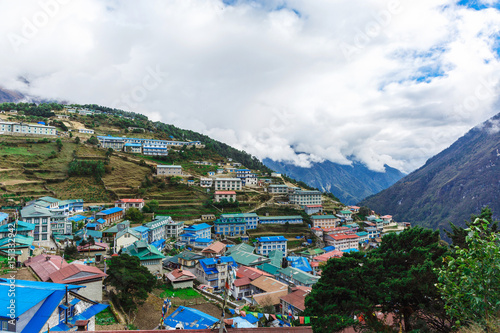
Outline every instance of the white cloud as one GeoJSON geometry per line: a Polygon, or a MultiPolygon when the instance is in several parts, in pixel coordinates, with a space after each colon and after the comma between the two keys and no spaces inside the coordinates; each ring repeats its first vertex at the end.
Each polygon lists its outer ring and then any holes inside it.
{"type": "Polygon", "coordinates": [[[42,0],[27,2],[4,2],[0,3],[1,63],[0,83],[6,87],[49,98],[57,98],[77,102],[120,106],[181,127],[199,131],[263,158],[292,161],[302,167],[324,159],[347,165],[353,157],[380,171],[385,163],[409,172],[450,144],[470,128],[497,113],[498,87],[500,76],[499,60],[493,48],[500,29],[500,14],[495,8],[478,11],[457,6],[450,0],[397,1],[393,0],[291,1],[240,1],[228,6],[219,0],[131,1],[82,1],[42,0]],[[29,88],[17,79],[25,76],[31,83],[29,88]]]}

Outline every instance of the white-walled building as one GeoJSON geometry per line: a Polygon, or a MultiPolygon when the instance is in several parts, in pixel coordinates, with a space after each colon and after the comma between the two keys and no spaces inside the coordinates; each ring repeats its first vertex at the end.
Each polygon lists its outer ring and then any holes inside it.
{"type": "Polygon", "coordinates": [[[237,178],[218,178],[216,179],[215,180],[215,190],[229,190],[238,191],[242,189],[242,183],[241,179],[237,178]]]}
{"type": "Polygon", "coordinates": [[[267,256],[271,251],[278,250],[282,251],[286,257],[287,251],[287,239],[282,236],[270,236],[268,237],[261,237],[257,238],[256,249],[256,253],[262,255],[267,256]]]}
{"type": "Polygon", "coordinates": [[[181,176],[182,174],[182,166],[178,165],[157,165],[157,175],[160,176],[181,176]]]}
{"type": "Polygon", "coordinates": [[[293,193],[289,194],[289,200],[291,204],[296,204],[301,206],[304,207],[307,205],[321,205],[322,203],[322,197],[321,199],[322,194],[320,191],[312,190],[314,191],[298,190],[293,193]]]}
{"type": "Polygon", "coordinates": [[[212,178],[202,177],[200,179],[200,186],[203,187],[207,187],[209,188],[213,186],[213,180],[212,178]]]}
{"type": "Polygon", "coordinates": [[[215,191],[214,197],[214,201],[216,202],[220,202],[225,199],[226,200],[229,202],[232,200],[233,202],[236,201],[236,192],[234,191],[215,191]]]}
{"type": "Polygon", "coordinates": [[[54,126],[50,126],[39,124],[31,124],[20,122],[10,122],[0,121],[0,130],[1,134],[16,134],[39,135],[53,135],[53,136],[57,135],[57,131],[54,126]]]}

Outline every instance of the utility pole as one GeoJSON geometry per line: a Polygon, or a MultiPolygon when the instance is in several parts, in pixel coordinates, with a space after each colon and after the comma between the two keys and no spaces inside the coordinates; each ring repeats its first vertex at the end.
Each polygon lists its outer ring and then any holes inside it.
{"type": "Polygon", "coordinates": [[[230,288],[233,283],[233,268],[228,261],[227,268],[227,277],[225,287],[225,291],[224,300],[222,308],[222,312],[220,321],[219,326],[219,333],[223,333],[227,331],[225,327],[224,319],[225,315],[225,311],[230,291],[230,288]]]}

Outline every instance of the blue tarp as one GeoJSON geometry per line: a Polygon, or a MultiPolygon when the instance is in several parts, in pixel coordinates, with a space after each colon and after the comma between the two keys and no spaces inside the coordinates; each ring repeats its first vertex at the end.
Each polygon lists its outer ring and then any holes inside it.
{"type": "Polygon", "coordinates": [[[175,311],[164,320],[164,324],[170,327],[175,328],[177,324],[182,324],[185,329],[206,329],[210,328],[213,324],[219,321],[218,319],[211,316],[196,309],[191,308],[182,306],[179,306],[175,311]]]}

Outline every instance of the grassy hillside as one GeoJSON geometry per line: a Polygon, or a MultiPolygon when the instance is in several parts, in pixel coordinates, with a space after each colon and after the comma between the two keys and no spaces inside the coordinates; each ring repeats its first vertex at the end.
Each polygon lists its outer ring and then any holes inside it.
{"type": "MultiPolygon", "coordinates": [[[[266,167],[255,157],[200,134],[149,120],[145,116],[93,105],[73,106],[77,108],[84,107],[105,112],[87,116],[71,113],[59,106],[55,109],[48,105],[3,103],[0,108],[8,110],[17,108],[19,115],[0,114],[0,118],[7,121],[44,122],[57,128],[61,136],[48,138],[32,137],[23,137],[0,135],[0,154],[3,158],[0,162],[0,203],[3,207],[21,205],[27,201],[44,196],[51,196],[63,199],[77,198],[82,199],[88,204],[112,205],[117,198],[143,198],[147,200],[157,200],[159,204],[158,214],[171,216],[176,220],[188,221],[198,219],[205,214],[218,214],[224,212],[207,202],[212,198],[212,193],[198,186],[187,186],[187,180],[197,181],[211,171],[217,171],[219,163],[238,162],[257,173],[258,177],[266,177],[271,170],[266,167]],[[183,147],[171,149],[168,156],[145,156],[115,151],[111,153],[90,143],[91,135],[77,132],[82,128],[93,129],[96,135],[108,135],[158,139],[192,140],[201,141],[205,148],[183,147]],[[156,164],[172,164],[181,165],[185,174],[182,178],[162,179],[154,176],[156,164]],[[99,164],[103,175],[88,174],[74,173],[74,165],[99,164]],[[194,161],[207,161],[212,165],[197,165],[194,161]]],[[[260,188],[238,191],[239,207],[227,208],[225,212],[245,212],[254,211],[272,198],[260,188]]],[[[327,201],[325,205],[334,207],[339,203],[327,201]]],[[[287,178],[288,183],[298,183],[287,178]]]]}

